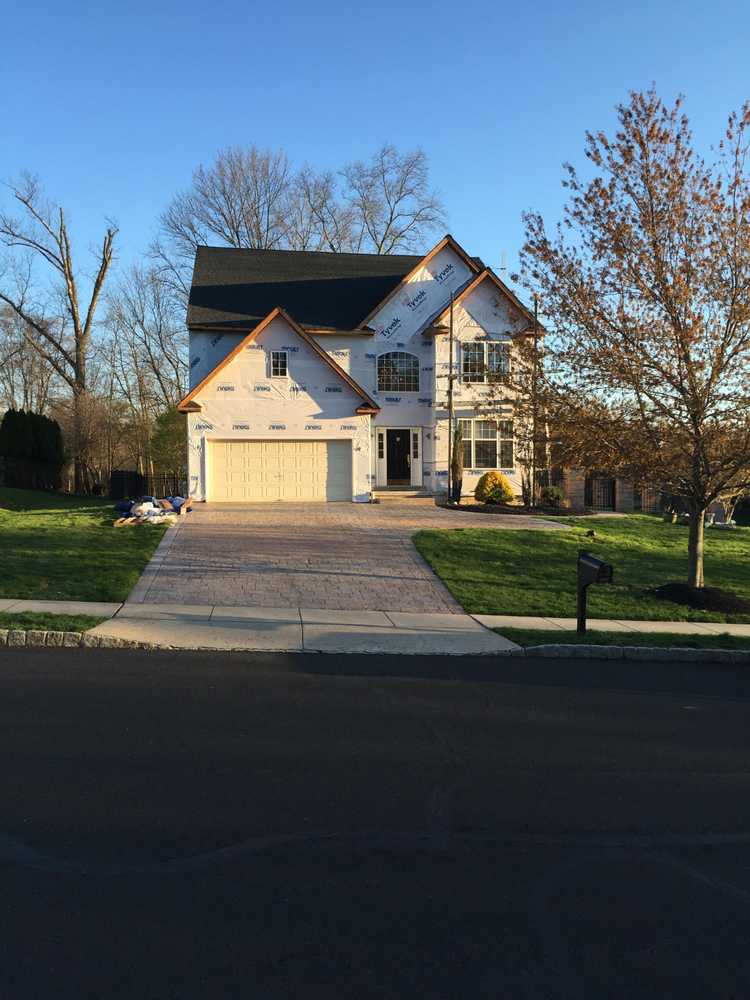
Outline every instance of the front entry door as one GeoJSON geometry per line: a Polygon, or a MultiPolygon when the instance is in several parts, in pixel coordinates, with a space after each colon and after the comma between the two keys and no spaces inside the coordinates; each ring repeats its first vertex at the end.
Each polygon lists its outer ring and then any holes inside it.
{"type": "Polygon", "coordinates": [[[405,429],[387,429],[387,485],[411,485],[410,432],[408,428],[405,429]]]}

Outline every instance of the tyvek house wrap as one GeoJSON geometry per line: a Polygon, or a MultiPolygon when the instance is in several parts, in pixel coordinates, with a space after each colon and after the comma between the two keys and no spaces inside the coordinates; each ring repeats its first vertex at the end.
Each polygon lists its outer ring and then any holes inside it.
{"type": "MultiPolygon", "coordinates": [[[[456,298],[476,276],[456,252],[448,245],[416,272],[404,286],[371,318],[368,325],[376,332],[366,346],[366,363],[360,368],[352,364],[352,375],[372,396],[382,409],[373,419],[373,426],[421,426],[423,430],[422,465],[424,488],[439,494],[447,489],[448,452],[447,397],[449,362],[449,338],[447,334],[425,334],[426,329],[449,307],[451,292],[456,298]],[[376,364],[378,356],[390,350],[406,351],[417,356],[420,362],[420,387],[417,393],[379,393],[376,389],[376,364]]],[[[484,340],[510,343],[512,337],[527,325],[523,316],[489,278],[482,281],[454,306],[454,372],[460,372],[462,343],[484,340]]],[[[463,383],[458,378],[454,388],[454,409],[457,418],[474,418],[482,415],[482,398],[488,391],[480,385],[463,383]]],[[[466,469],[464,475],[464,492],[472,492],[483,470],[466,469]]],[[[518,469],[505,469],[516,493],[521,493],[521,484],[518,469]]],[[[492,417],[512,418],[512,404],[499,410],[493,408],[492,417]]],[[[449,316],[443,315],[440,323],[447,325],[449,316]]]]}
{"type": "MultiPolygon", "coordinates": [[[[370,416],[354,414],[362,399],[295,332],[283,317],[278,316],[204,387],[194,401],[201,405],[201,412],[188,414],[188,457],[191,494],[201,500],[209,499],[210,463],[210,441],[215,440],[319,440],[347,439],[352,441],[352,500],[366,502],[371,488],[370,461],[370,416]],[[287,351],[288,378],[272,378],[270,374],[270,355],[271,351],[287,351]]],[[[241,339],[233,337],[222,357],[241,339]]]]}
{"type": "MultiPolygon", "coordinates": [[[[381,411],[372,417],[352,415],[360,400],[280,318],[259,335],[257,344],[241,354],[256,357],[243,378],[229,377],[234,361],[225,367],[200,396],[204,412],[190,416],[190,483],[197,497],[206,498],[206,442],[215,439],[298,439],[351,437],[353,444],[353,500],[366,500],[375,484],[375,427],[422,428],[421,480],[427,492],[442,493],[447,487],[448,450],[447,411],[448,336],[427,330],[437,318],[446,326],[448,314],[441,316],[452,295],[458,296],[476,279],[476,273],[449,244],[428,260],[367,320],[372,336],[329,335],[316,338],[319,344],[377,403],[381,411]],[[393,350],[414,354],[419,360],[420,384],[417,392],[377,392],[377,358],[393,350]],[[289,352],[291,382],[268,378],[268,351],[293,347],[289,352]]],[[[454,305],[455,369],[460,372],[463,343],[481,340],[508,341],[528,325],[528,320],[490,278],[483,278],[454,305]]],[[[191,337],[191,386],[196,386],[242,339],[240,334],[192,332],[191,337]]],[[[458,382],[455,387],[455,417],[471,418],[482,415],[483,386],[458,382]]],[[[464,491],[471,491],[482,470],[465,470],[464,491]]],[[[486,415],[511,419],[511,403],[486,415]]],[[[520,493],[518,470],[506,469],[516,492],[520,493]]]]}
{"type": "MultiPolygon", "coordinates": [[[[474,276],[474,272],[450,246],[446,246],[413,274],[409,280],[369,319],[368,326],[376,332],[367,347],[371,357],[371,382],[361,375],[363,387],[373,386],[372,396],[382,410],[373,420],[374,426],[421,426],[423,430],[422,461],[422,481],[426,490],[435,493],[447,490],[447,423],[437,426],[436,413],[440,398],[445,397],[448,382],[436,382],[434,338],[432,334],[424,335],[425,329],[449,302],[451,293],[457,294],[474,276]],[[417,393],[377,392],[376,369],[377,356],[390,351],[404,351],[418,356],[420,367],[420,387],[417,393]],[[445,438],[444,455],[435,451],[441,437],[445,438]]],[[[361,373],[352,371],[358,382],[361,373]]]]}
{"type": "MultiPolygon", "coordinates": [[[[528,326],[527,320],[488,277],[455,304],[453,321],[455,342],[454,365],[460,372],[462,346],[467,343],[487,341],[512,345],[512,338],[528,326]]],[[[486,418],[513,420],[513,405],[510,401],[501,405],[499,401],[502,394],[496,388],[491,394],[483,384],[461,382],[460,378],[455,384],[454,399],[454,412],[456,419],[486,418]],[[482,407],[489,394],[490,400],[489,407],[482,407]]],[[[449,339],[447,335],[435,337],[435,372],[438,386],[443,386],[436,411],[438,426],[438,439],[435,445],[438,460],[443,468],[447,463],[447,412],[446,403],[447,375],[450,367],[449,356],[449,339]]],[[[484,470],[465,469],[463,480],[463,492],[472,493],[484,470]]],[[[521,493],[520,470],[517,466],[503,469],[517,495],[521,493]]]]}

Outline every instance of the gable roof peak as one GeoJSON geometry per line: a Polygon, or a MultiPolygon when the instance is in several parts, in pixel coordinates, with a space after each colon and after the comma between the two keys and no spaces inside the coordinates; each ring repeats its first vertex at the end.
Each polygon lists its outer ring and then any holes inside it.
{"type": "Polygon", "coordinates": [[[451,248],[466,264],[472,273],[478,273],[483,265],[480,259],[471,257],[455,239],[450,233],[446,234],[434,247],[418,260],[416,264],[361,322],[357,328],[361,329],[367,327],[372,318],[410,281],[412,277],[428,264],[430,260],[447,247],[451,248]]]}
{"type": "MultiPolygon", "coordinates": [[[[471,293],[486,280],[490,280],[493,284],[530,323],[534,323],[534,314],[506,284],[499,277],[490,266],[484,266],[482,270],[477,273],[473,279],[469,281],[453,299],[454,306],[471,293]]],[[[449,312],[450,306],[446,306],[438,315],[433,322],[437,323],[449,312]]],[[[542,333],[546,332],[542,324],[538,322],[538,330],[542,333]]]]}
{"type": "Polygon", "coordinates": [[[357,408],[355,412],[359,414],[379,412],[380,407],[348,373],[344,371],[316,341],[280,306],[276,306],[268,315],[249,332],[242,339],[177,405],[179,412],[194,412],[200,405],[194,400],[206,387],[247,345],[251,343],[277,318],[282,318],[293,331],[361,398],[363,402],[357,408]]]}

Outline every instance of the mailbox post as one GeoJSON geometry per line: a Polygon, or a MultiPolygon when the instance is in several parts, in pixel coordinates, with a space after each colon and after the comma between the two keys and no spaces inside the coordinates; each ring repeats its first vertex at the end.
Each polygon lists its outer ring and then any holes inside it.
{"type": "Polygon", "coordinates": [[[593,583],[611,583],[613,578],[613,566],[584,551],[580,551],[578,556],[577,567],[577,634],[586,634],[586,619],[587,587],[593,583]]]}

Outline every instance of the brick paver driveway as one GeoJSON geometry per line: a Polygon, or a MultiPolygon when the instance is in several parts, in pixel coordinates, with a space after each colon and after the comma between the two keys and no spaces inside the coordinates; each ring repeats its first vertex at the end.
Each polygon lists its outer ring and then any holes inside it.
{"type": "Polygon", "coordinates": [[[200,505],[183,520],[155,578],[142,599],[150,603],[208,604],[229,606],[298,607],[345,610],[376,610],[416,612],[461,612],[460,607],[414,548],[410,538],[418,529],[470,527],[557,528],[561,526],[518,515],[491,515],[459,513],[436,507],[432,501],[414,500],[367,505],[344,503],[294,504],[290,503],[200,505]]]}

